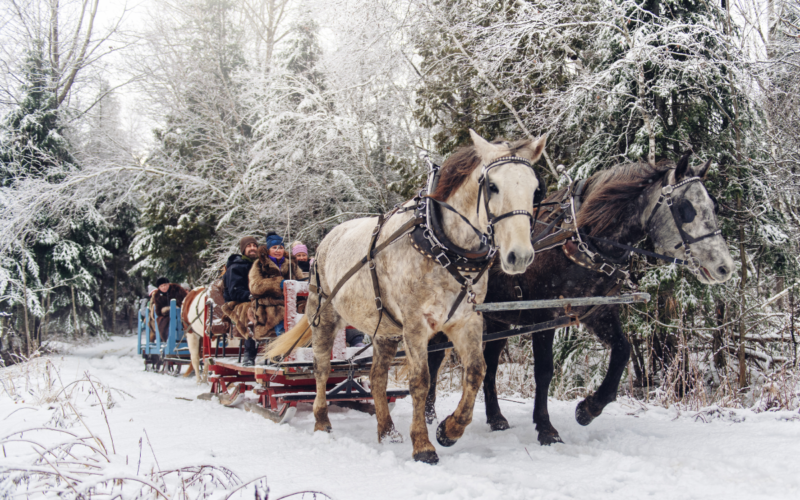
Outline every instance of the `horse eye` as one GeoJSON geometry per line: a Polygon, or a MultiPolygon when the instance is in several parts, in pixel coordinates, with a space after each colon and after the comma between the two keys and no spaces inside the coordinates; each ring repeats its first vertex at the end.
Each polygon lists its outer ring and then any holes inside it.
{"type": "Polygon", "coordinates": [[[489,189],[491,193],[499,193],[499,190],[495,184],[491,183],[489,183],[489,189]]]}
{"type": "Polygon", "coordinates": [[[678,206],[678,212],[681,218],[683,223],[691,223],[695,218],[697,214],[696,210],[690,202],[684,199],[678,206]]]}

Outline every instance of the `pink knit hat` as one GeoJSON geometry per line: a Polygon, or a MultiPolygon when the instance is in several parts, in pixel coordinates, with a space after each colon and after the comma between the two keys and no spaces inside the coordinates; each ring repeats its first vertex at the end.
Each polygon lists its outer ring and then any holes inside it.
{"type": "Polygon", "coordinates": [[[296,244],[292,249],[292,255],[294,256],[298,254],[299,253],[303,253],[308,254],[308,250],[306,246],[303,244],[296,244]]]}

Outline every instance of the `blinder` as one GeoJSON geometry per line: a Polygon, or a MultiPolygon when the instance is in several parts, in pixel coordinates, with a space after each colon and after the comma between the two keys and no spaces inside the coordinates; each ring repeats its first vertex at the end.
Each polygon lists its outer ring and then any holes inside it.
{"type": "Polygon", "coordinates": [[[681,223],[685,224],[693,222],[697,214],[695,209],[690,201],[684,199],[677,207],[678,213],[681,219],[681,223]]]}

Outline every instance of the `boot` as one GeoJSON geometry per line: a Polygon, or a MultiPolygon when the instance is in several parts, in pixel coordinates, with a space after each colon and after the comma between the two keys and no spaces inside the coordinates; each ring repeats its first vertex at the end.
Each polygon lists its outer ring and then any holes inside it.
{"type": "Polygon", "coordinates": [[[246,338],[244,346],[244,357],[243,366],[254,366],[257,353],[257,346],[256,341],[252,338],[246,338]]]}

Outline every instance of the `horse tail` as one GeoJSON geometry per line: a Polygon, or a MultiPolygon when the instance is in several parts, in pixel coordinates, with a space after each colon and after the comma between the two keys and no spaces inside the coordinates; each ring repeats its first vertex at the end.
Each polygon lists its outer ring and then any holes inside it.
{"type": "Polygon", "coordinates": [[[303,315],[295,326],[280,336],[268,346],[266,353],[266,359],[272,359],[279,356],[287,356],[297,348],[306,346],[310,344],[312,337],[312,333],[307,315],[303,315]]]}

